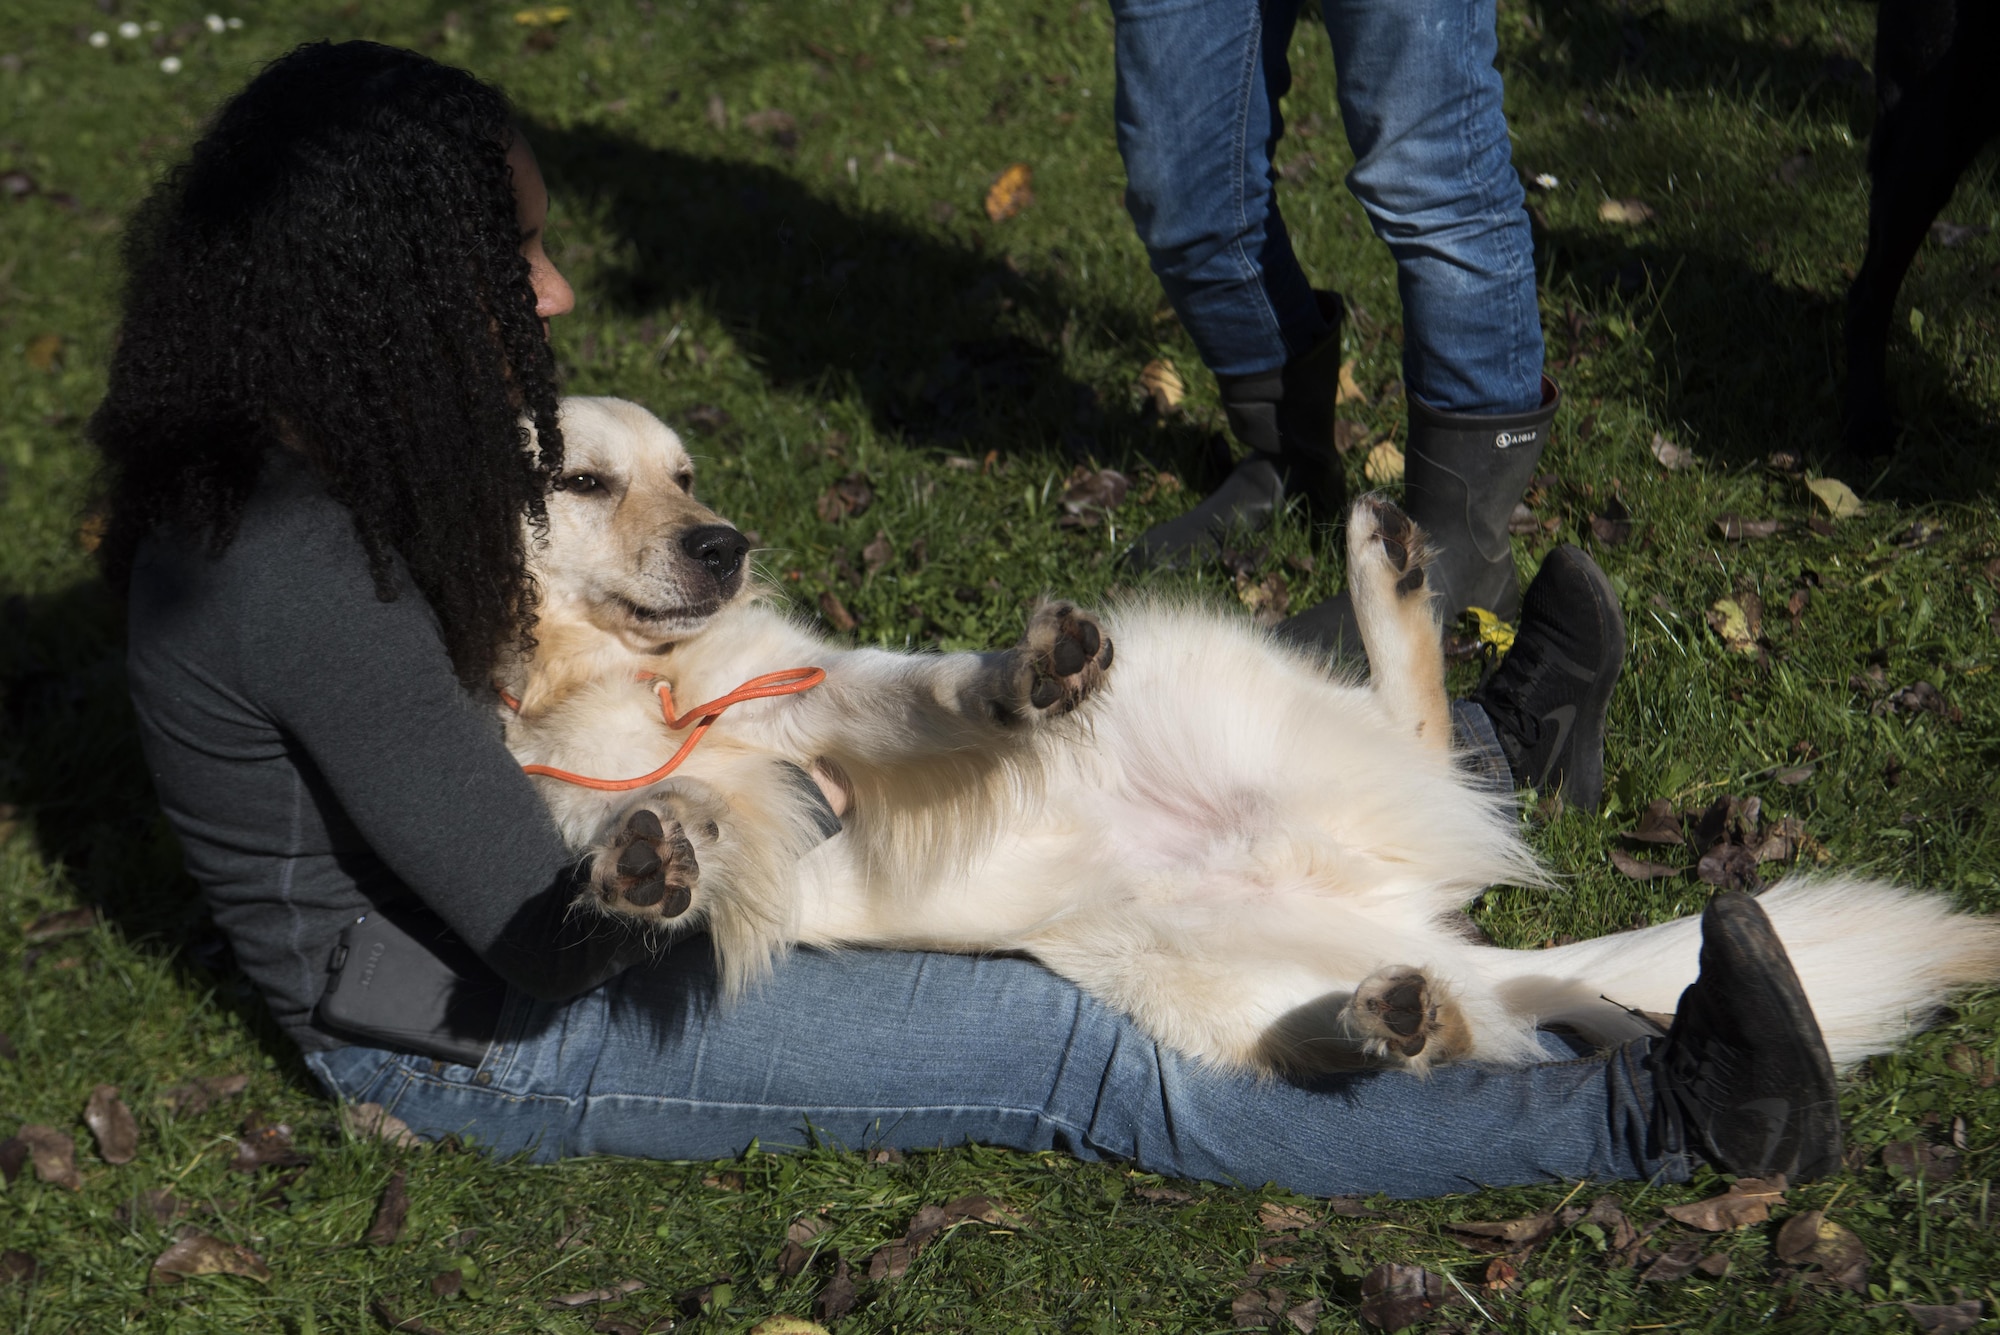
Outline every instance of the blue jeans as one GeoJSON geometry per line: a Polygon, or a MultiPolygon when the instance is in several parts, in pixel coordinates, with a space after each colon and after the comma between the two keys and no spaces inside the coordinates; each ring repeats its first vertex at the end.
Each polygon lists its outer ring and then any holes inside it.
{"type": "Polygon", "coordinates": [[[699,937],[581,997],[557,1006],[511,994],[498,1037],[477,1069],[358,1046],[307,1055],[307,1061],[335,1098],[381,1104],[425,1137],[457,1132],[500,1154],[527,1152],[540,1161],[589,1153],[679,1160],[735,1156],[754,1139],[766,1147],[819,1143],[912,1150],[972,1142],[1133,1162],[1147,1171],[1256,1187],[1268,1181],[1317,1195],[1382,1192],[1411,1197],[1578,1178],[1685,1177],[1679,1161],[1663,1164],[1647,1145],[1651,1089],[1642,1042],[1606,1055],[1581,1056],[1548,1035],[1549,1063],[1522,1069],[1448,1065],[1424,1079],[1390,1070],[1299,1083],[1220,1072],[1180,1058],[1068,983],[1028,960],[882,951],[797,952],[739,1003],[717,1003],[707,939],[699,937]]]}
{"type": "MultiPolygon", "coordinates": [[[[1512,162],[1498,71],[1495,0],[1321,0],[1338,72],[1338,102],[1356,163],[1346,182],[1396,259],[1403,314],[1406,389],[1436,409],[1456,413],[1516,413],[1540,406],[1543,351],[1530,224],[1512,162]]],[[[1220,377],[1265,373],[1310,350],[1327,330],[1293,250],[1276,200],[1272,155],[1284,128],[1279,105],[1292,80],[1286,56],[1300,0],[1110,0],[1116,22],[1117,136],[1128,174],[1128,206],[1167,294],[1209,368],[1220,377]]]]}

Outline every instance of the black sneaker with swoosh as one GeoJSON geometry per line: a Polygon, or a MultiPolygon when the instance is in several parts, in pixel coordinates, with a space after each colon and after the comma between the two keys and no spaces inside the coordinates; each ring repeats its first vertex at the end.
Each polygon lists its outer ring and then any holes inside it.
{"type": "Polygon", "coordinates": [[[1731,891],[1713,897],[1703,913],[1699,977],[1681,996],[1672,1025],[1645,1060],[1654,1075],[1654,1131],[1657,1149],[1666,1156],[1691,1151],[1729,1172],[1762,1177],[1778,1172],[1794,1183],[1824,1176],[1840,1168],[1842,1142],[1835,1073],[1808,1001],[1771,923],[1753,898],[1731,891]]]}
{"type": "Polygon", "coordinates": [[[1568,804],[1593,812],[1601,802],[1604,782],[1603,755],[1608,704],[1626,652],[1626,633],[1616,594],[1602,570],[1580,548],[1565,544],[1550,553],[1525,593],[1514,645],[1469,699],[1483,708],[1493,724],[1517,786],[1562,791],[1568,804]]]}

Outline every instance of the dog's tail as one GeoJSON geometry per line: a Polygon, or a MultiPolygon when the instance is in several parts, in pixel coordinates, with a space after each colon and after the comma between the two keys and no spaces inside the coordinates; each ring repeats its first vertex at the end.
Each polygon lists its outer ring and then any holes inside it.
{"type": "MultiPolygon", "coordinates": [[[[1805,989],[1835,1065],[1844,1066],[1893,1047],[1931,1022],[1952,993],[2000,981],[2000,919],[1960,913],[1941,897],[1866,879],[1789,879],[1759,896],[1805,989]]],[[[1547,1023],[1568,1023],[1601,1040],[1616,1041],[1651,1031],[1632,1011],[1669,1014],[1698,972],[1699,918],[1689,918],[1546,950],[1479,952],[1479,962],[1510,1009],[1547,1023]]]]}

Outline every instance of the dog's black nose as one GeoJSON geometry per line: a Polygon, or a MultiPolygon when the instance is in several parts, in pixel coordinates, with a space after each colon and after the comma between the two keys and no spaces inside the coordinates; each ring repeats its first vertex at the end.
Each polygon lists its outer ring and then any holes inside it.
{"type": "Polygon", "coordinates": [[[703,566],[720,586],[727,586],[740,572],[749,543],[742,533],[727,525],[703,525],[691,530],[680,539],[680,546],[689,557],[703,566]]]}

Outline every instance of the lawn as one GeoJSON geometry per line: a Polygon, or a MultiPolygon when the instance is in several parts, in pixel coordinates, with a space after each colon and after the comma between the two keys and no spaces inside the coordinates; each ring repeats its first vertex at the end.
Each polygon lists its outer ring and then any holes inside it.
{"type": "MultiPolygon", "coordinates": [[[[451,1145],[406,1150],[343,1127],[227,961],[147,788],[121,680],[120,610],[91,573],[87,421],[113,344],[120,219],[258,63],[307,38],[364,36],[419,47],[504,84],[517,99],[555,195],[551,248],[580,298],[554,336],[570,389],[639,399],[686,432],[711,502],[757,534],[763,571],[804,609],[861,643],[962,649],[1010,641],[1040,591],[1095,597],[1144,584],[1256,612],[1307,605],[1340,585],[1339,549],[1295,518],[1218,566],[1140,580],[1117,561],[1129,538],[1215,476],[1223,448],[1214,387],[1162,299],[1121,208],[1107,10],[1090,0],[590,0],[561,11],[428,3],[242,3],[211,25],[193,4],[0,0],[0,1137],[32,1124],[75,1139],[77,1190],[7,1160],[0,1221],[0,1323],[24,1331],[530,1331],[745,1330],[775,1314],[822,1315],[834,1331],[1358,1329],[1364,1316],[1465,1330],[1938,1330],[2000,1297],[2000,1226],[1989,1191],[2000,1156],[2000,995],[1975,995],[1905,1051],[1870,1062],[1848,1082],[1849,1171],[1788,1193],[1767,1222],[1710,1233],[1662,1214],[1727,1186],[1559,1185],[1414,1203],[1316,1200],[975,1147],[898,1157],[825,1147],[711,1163],[496,1163],[451,1145]],[[110,1164],[82,1120],[97,1085],[115,1085],[139,1128],[136,1159],[110,1164]],[[1364,1282],[1390,1262],[1431,1272],[1438,1311],[1364,1304],[1364,1282]],[[155,1275],[152,1265],[188,1227],[219,1241],[204,1264],[258,1274],[155,1275]],[[995,222],[986,194],[1012,164],[1032,169],[1032,202],[995,222]],[[1486,1242],[1453,1226],[1548,1215],[1541,1242],[1486,1242]],[[1132,484],[1109,513],[1062,503],[1103,467],[1132,484]],[[402,1226],[367,1237],[391,1188],[408,1197],[402,1226]],[[1186,399],[1144,389],[1153,362],[1177,367],[1186,399]],[[552,1305],[611,1286],[609,1302],[552,1305]]],[[[1502,1],[1499,27],[1518,165],[1532,190],[1551,368],[1568,396],[1516,547],[1525,571],[1556,541],[1585,544],[1620,590],[1633,647],[1612,708],[1607,811],[1595,817],[1530,800],[1522,817],[1562,885],[1555,893],[1496,887],[1474,914],[1502,945],[1529,946],[1695,911],[1712,887],[1691,873],[1637,881],[1610,861],[1649,804],[1757,799],[1765,827],[1795,818],[1790,861],[1866,869],[2000,912],[2000,432],[2000,210],[1990,154],[1969,174],[1906,285],[1890,357],[1907,431],[1895,459],[1865,470],[1836,456],[1841,297],[1862,252],[1873,6],[1853,0],[1502,1]],[[1863,508],[1837,518],[1814,492],[1843,481],[1863,508]]],[[[1402,431],[1394,270],[1340,181],[1348,162],[1325,37],[1309,18],[1295,37],[1283,200],[1309,274],[1350,297],[1350,475],[1402,431]]]]}

